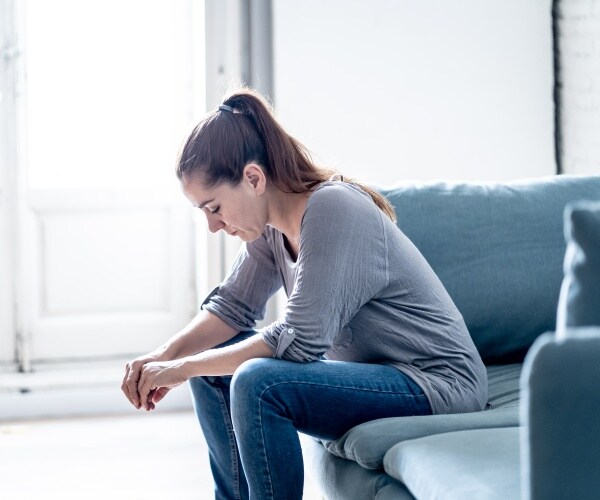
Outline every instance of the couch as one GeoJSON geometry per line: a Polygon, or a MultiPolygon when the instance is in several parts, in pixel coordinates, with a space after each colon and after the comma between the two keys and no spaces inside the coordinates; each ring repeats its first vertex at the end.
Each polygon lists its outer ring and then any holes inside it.
{"type": "Polygon", "coordinates": [[[303,440],[307,465],[324,498],[349,500],[460,499],[565,499],[600,498],[600,277],[600,205],[581,205],[581,200],[600,201],[600,176],[569,176],[565,175],[503,183],[406,182],[381,191],[395,206],[399,226],[419,248],[438,275],[461,312],[488,371],[489,397],[486,410],[474,413],[388,418],[368,422],[351,429],[336,441],[303,440]],[[591,221],[576,214],[591,212],[591,221]]]}

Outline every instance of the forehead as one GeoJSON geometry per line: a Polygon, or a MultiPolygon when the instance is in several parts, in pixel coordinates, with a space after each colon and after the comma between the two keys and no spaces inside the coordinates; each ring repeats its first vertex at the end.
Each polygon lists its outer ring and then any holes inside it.
{"type": "Polygon", "coordinates": [[[221,184],[212,188],[207,188],[197,179],[193,179],[189,180],[184,178],[181,182],[181,188],[186,197],[196,206],[202,207],[214,201],[218,201],[231,195],[233,188],[227,184],[221,184]]]}

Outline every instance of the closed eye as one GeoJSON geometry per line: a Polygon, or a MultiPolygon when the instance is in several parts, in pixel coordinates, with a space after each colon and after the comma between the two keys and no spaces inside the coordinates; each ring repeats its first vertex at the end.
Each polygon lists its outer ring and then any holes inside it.
{"type": "Polygon", "coordinates": [[[211,214],[218,214],[220,210],[220,206],[217,207],[213,210],[210,211],[211,214]]]}

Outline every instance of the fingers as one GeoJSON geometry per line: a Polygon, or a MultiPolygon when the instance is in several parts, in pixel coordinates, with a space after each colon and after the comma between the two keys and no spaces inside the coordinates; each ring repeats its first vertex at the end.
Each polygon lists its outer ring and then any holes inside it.
{"type": "Polygon", "coordinates": [[[156,404],[163,399],[170,389],[169,387],[159,387],[156,382],[164,367],[160,364],[154,363],[149,358],[140,358],[126,364],[124,377],[121,385],[121,389],[130,402],[138,409],[143,408],[148,411],[155,409],[156,404]]]}
{"type": "Polygon", "coordinates": [[[126,365],[126,373],[121,388],[129,400],[136,408],[140,409],[140,397],[138,391],[138,382],[143,364],[134,361],[126,365]]]}
{"type": "Polygon", "coordinates": [[[153,395],[152,390],[156,388],[152,386],[154,377],[150,370],[144,369],[147,367],[143,367],[140,376],[139,381],[137,385],[137,389],[139,396],[139,401],[141,405],[145,410],[149,411],[151,405],[154,406],[151,400],[153,395]]]}
{"type": "Polygon", "coordinates": [[[147,404],[149,410],[155,410],[156,406],[166,395],[171,389],[167,387],[157,387],[159,388],[152,389],[148,395],[148,399],[147,404]]]}
{"type": "Polygon", "coordinates": [[[170,390],[170,388],[166,387],[160,387],[155,390],[155,391],[152,398],[152,403],[156,404],[162,400],[170,390]]]}
{"type": "Polygon", "coordinates": [[[152,389],[148,395],[147,403],[149,411],[155,409],[154,396],[155,392],[156,394],[157,389],[152,389]]]}
{"type": "Polygon", "coordinates": [[[130,363],[126,364],[125,374],[121,385],[121,389],[122,391],[130,402],[135,406],[135,404],[129,389],[128,381],[130,377],[131,370],[130,363]]]}

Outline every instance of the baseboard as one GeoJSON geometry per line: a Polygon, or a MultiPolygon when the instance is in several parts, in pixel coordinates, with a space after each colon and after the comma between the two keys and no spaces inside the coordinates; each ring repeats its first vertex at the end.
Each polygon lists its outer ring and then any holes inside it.
{"type": "MultiPolygon", "coordinates": [[[[0,421],[97,415],[130,414],[145,410],[136,410],[125,397],[120,388],[123,371],[122,365],[112,366],[106,365],[86,366],[53,367],[45,370],[40,369],[34,373],[0,373],[0,421]]],[[[188,386],[185,384],[172,390],[157,406],[156,412],[189,410],[193,408],[188,386]]]]}

